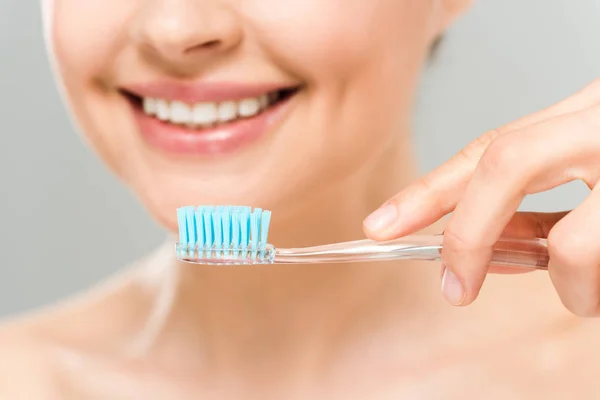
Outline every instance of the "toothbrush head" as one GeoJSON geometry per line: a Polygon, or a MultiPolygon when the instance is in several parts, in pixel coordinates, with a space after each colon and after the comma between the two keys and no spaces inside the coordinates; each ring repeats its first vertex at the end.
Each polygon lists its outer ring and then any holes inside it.
{"type": "Polygon", "coordinates": [[[275,255],[275,247],[267,243],[271,212],[260,208],[254,208],[243,206],[188,206],[177,209],[179,236],[179,240],[176,246],[176,255],[179,260],[191,263],[213,265],[244,265],[267,264],[273,263],[275,255]]]}

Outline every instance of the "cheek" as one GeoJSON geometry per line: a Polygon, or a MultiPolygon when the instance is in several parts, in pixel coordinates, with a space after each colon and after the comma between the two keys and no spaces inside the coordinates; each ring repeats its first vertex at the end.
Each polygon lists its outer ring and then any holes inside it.
{"type": "Polygon", "coordinates": [[[305,79],[313,79],[317,81],[338,81],[353,78],[365,65],[376,63],[385,68],[381,63],[399,62],[415,57],[414,50],[422,48],[429,38],[428,21],[431,15],[431,7],[428,1],[416,0],[381,0],[375,1],[353,0],[291,0],[283,2],[278,0],[255,0],[245,9],[252,26],[256,29],[271,57],[290,66],[290,70],[305,79]]]}
{"type": "Polygon", "coordinates": [[[357,34],[366,23],[339,11],[339,1],[294,0],[285,2],[274,0],[255,1],[261,6],[261,10],[250,8],[247,13],[257,31],[257,36],[265,39],[260,41],[265,44],[266,50],[272,58],[284,65],[289,65],[291,71],[305,80],[322,80],[327,76],[333,76],[342,69],[347,69],[357,62],[360,56],[360,50],[364,45],[364,35],[357,34]]]}
{"type": "MultiPolygon", "coordinates": [[[[54,0],[54,6],[52,14],[52,25],[51,36],[55,53],[60,64],[66,69],[69,74],[73,73],[75,78],[86,76],[99,76],[105,67],[108,60],[113,60],[127,40],[125,27],[130,23],[131,18],[135,13],[134,2],[113,0],[54,0]]],[[[68,73],[63,75],[65,79],[69,77],[68,73]]]]}
{"type": "Polygon", "coordinates": [[[269,5],[268,11],[249,10],[249,14],[262,17],[253,24],[261,29],[257,33],[266,39],[260,42],[267,44],[265,51],[281,65],[286,66],[289,71],[308,83],[310,98],[303,136],[305,143],[297,142],[298,146],[312,146],[313,153],[326,155],[330,168],[348,173],[360,167],[360,162],[381,152],[392,137],[397,137],[400,129],[405,130],[416,82],[427,52],[430,36],[428,20],[431,15],[430,2],[411,0],[383,0],[375,1],[353,0],[294,0],[283,2],[275,0],[257,0],[254,4],[269,5]],[[312,142],[306,143],[307,135],[312,142]]]}
{"type": "Polygon", "coordinates": [[[124,45],[126,36],[123,28],[134,11],[126,6],[128,2],[120,2],[116,0],[52,0],[52,7],[46,8],[47,32],[59,79],[63,87],[71,114],[85,138],[113,170],[120,173],[118,165],[124,154],[124,149],[128,144],[121,134],[124,127],[128,126],[123,111],[123,102],[115,92],[107,89],[106,81],[100,81],[96,78],[110,79],[111,63],[124,45]]]}

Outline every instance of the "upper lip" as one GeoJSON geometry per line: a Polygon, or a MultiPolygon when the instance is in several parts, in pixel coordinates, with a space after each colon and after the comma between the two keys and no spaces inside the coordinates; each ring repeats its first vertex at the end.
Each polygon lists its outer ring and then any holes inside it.
{"type": "Polygon", "coordinates": [[[157,81],[125,85],[121,89],[138,97],[144,97],[157,98],[172,101],[181,101],[186,103],[219,102],[230,100],[239,100],[256,97],[269,93],[297,87],[298,85],[291,84],[271,83],[246,83],[224,82],[208,82],[188,83],[161,81],[157,81]]]}

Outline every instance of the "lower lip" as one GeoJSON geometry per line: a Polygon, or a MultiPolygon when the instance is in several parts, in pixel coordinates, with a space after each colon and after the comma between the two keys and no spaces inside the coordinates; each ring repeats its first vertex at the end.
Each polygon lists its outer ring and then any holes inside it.
{"type": "Polygon", "coordinates": [[[271,106],[255,116],[225,123],[214,127],[198,129],[191,129],[159,120],[144,113],[139,103],[132,103],[135,117],[142,135],[150,145],[166,152],[180,154],[207,156],[212,156],[232,153],[250,144],[264,135],[276,124],[281,120],[296,94],[295,94],[271,106]]]}

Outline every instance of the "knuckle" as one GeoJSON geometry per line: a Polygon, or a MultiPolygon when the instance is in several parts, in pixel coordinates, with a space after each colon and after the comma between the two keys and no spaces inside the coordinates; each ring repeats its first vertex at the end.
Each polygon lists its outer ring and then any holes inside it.
{"type": "Polygon", "coordinates": [[[496,138],[500,136],[500,132],[497,128],[489,131],[478,137],[468,145],[461,150],[459,154],[464,158],[470,161],[475,161],[479,160],[485,151],[488,147],[496,138]]]}
{"type": "Polygon", "coordinates": [[[482,135],[477,138],[476,141],[480,145],[484,147],[488,146],[501,135],[501,131],[502,127],[497,129],[493,129],[486,132],[482,135]]]}
{"type": "Polygon", "coordinates": [[[551,259],[555,262],[562,266],[568,266],[574,268],[586,264],[584,257],[588,250],[578,234],[574,232],[570,232],[567,234],[559,230],[551,230],[547,239],[548,252],[551,259]]]}
{"type": "Polygon", "coordinates": [[[397,205],[397,206],[407,200],[416,196],[421,197],[426,197],[436,190],[435,183],[432,177],[428,174],[418,178],[412,183],[408,189],[400,191],[388,200],[388,203],[393,203],[397,205]]]}
{"type": "Polygon", "coordinates": [[[423,192],[424,193],[429,193],[433,191],[435,191],[435,186],[430,175],[425,175],[421,177],[416,181],[416,186],[418,190],[423,192]]]}
{"type": "Polygon", "coordinates": [[[456,229],[452,226],[448,226],[444,232],[444,236],[443,240],[444,244],[444,248],[449,248],[455,250],[466,250],[473,249],[477,247],[477,243],[471,239],[466,237],[462,234],[456,231],[456,229]]]}
{"type": "Polygon", "coordinates": [[[565,130],[570,132],[570,139],[577,144],[578,151],[576,157],[576,161],[571,163],[565,170],[565,174],[574,180],[577,179],[583,180],[592,189],[600,177],[600,164],[597,162],[600,151],[600,104],[592,107],[569,116],[565,130]]]}
{"type": "Polygon", "coordinates": [[[514,169],[523,163],[524,159],[522,155],[522,152],[519,146],[513,146],[511,142],[503,137],[495,140],[488,146],[480,161],[480,168],[487,174],[503,174],[514,169]]]}

